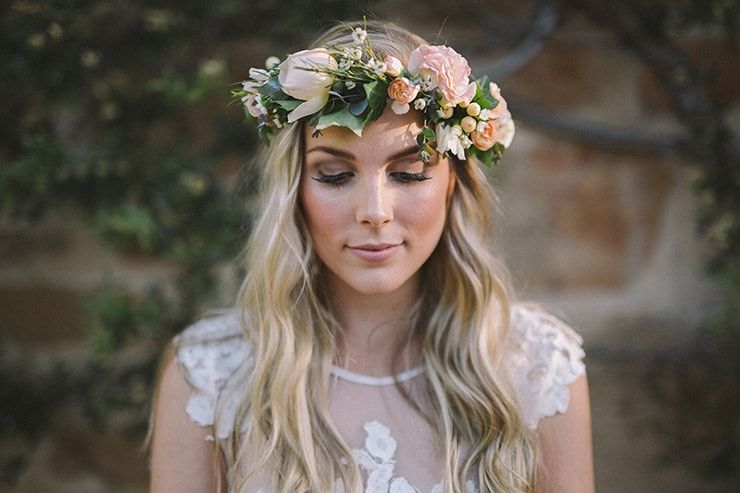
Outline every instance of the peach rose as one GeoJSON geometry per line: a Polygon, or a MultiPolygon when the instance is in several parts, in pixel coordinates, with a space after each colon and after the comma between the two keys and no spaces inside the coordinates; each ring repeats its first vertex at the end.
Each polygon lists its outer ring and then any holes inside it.
{"type": "Polygon", "coordinates": [[[471,70],[465,58],[453,49],[446,46],[432,46],[424,45],[415,49],[409,57],[408,70],[414,75],[428,76],[435,82],[443,97],[450,105],[454,106],[461,103],[466,104],[470,103],[476,93],[476,84],[469,81],[471,70]]]}
{"type": "Polygon", "coordinates": [[[410,80],[404,77],[400,77],[395,79],[388,87],[388,96],[395,101],[402,104],[407,104],[413,101],[419,92],[419,87],[411,82],[410,80]]]}
{"type": "Polygon", "coordinates": [[[471,133],[471,138],[474,146],[480,150],[485,151],[491,148],[497,142],[502,144],[504,148],[508,148],[512,141],[515,133],[515,126],[511,117],[497,120],[489,120],[484,122],[480,122],[479,126],[475,131],[471,133]]]}
{"type": "Polygon", "coordinates": [[[497,133],[496,126],[493,121],[488,120],[482,127],[471,133],[471,138],[474,146],[482,151],[486,151],[492,147],[496,143],[497,133]]]}

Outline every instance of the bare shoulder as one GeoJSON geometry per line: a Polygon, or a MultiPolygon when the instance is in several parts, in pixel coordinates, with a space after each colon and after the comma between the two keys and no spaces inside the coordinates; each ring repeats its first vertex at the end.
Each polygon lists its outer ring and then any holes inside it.
{"type": "Polygon", "coordinates": [[[538,493],[593,493],[595,488],[594,484],[590,405],[587,375],[584,373],[567,386],[571,398],[566,411],[541,419],[537,428],[537,434],[540,447],[541,459],[538,493]]]}
{"type": "Polygon", "coordinates": [[[158,387],[155,394],[152,418],[151,471],[150,491],[154,493],[171,491],[188,492],[215,491],[217,482],[213,472],[214,456],[214,442],[208,440],[209,430],[194,423],[186,412],[186,406],[191,394],[192,389],[177,361],[171,346],[162,358],[158,387]]]}

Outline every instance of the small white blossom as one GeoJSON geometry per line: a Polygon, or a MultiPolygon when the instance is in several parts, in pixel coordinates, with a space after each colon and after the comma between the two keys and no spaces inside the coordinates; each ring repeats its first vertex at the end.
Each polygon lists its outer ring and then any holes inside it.
{"type": "Polygon", "coordinates": [[[489,120],[491,117],[491,113],[490,109],[482,109],[479,114],[478,117],[480,120],[489,120]]]}
{"type": "Polygon", "coordinates": [[[269,76],[266,70],[254,68],[250,68],[249,71],[249,77],[254,80],[257,81],[266,81],[269,77],[269,76]]]}
{"type": "Polygon", "coordinates": [[[265,66],[267,70],[270,70],[279,65],[281,61],[278,57],[274,56],[269,56],[265,61],[265,66]]]}
{"type": "Polygon", "coordinates": [[[464,134],[459,137],[460,142],[464,149],[465,149],[469,148],[472,144],[472,140],[466,135],[464,134]]]}
{"type": "Polygon", "coordinates": [[[352,63],[352,60],[348,58],[341,58],[339,64],[339,68],[342,70],[347,70],[351,67],[352,63]]]}
{"type": "Polygon", "coordinates": [[[380,61],[377,61],[374,68],[375,73],[379,75],[383,75],[386,71],[387,70],[387,66],[384,62],[380,61]]]}
{"type": "Polygon", "coordinates": [[[351,80],[349,80],[345,82],[345,85],[348,90],[354,89],[356,86],[356,82],[351,80]]]}
{"type": "Polygon", "coordinates": [[[441,123],[437,123],[435,134],[436,140],[436,149],[441,156],[447,151],[456,156],[461,160],[465,160],[465,150],[459,137],[463,133],[459,126],[450,127],[441,123]],[[459,133],[455,134],[457,130],[459,133]]]}
{"type": "Polygon", "coordinates": [[[431,157],[431,155],[428,151],[424,150],[423,149],[420,153],[421,159],[425,162],[426,162],[430,161],[431,157]]]}
{"type": "Polygon", "coordinates": [[[479,121],[477,125],[476,130],[478,132],[484,132],[486,125],[486,121],[479,121]]]}
{"type": "Polygon", "coordinates": [[[429,75],[424,75],[421,80],[420,86],[423,92],[424,91],[429,91],[435,88],[436,84],[429,75]]]}
{"type": "Polygon", "coordinates": [[[423,110],[426,106],[426,102],[425,100],[420,98],[421,99],[416,99],[414,102],[414,108],[417,110],[423,110]]]}
{"type": "Polygon", "coordinates": [[[358,27],[358,28],[353,29],[352,34],[352,38],[354,43],[358,45],[360,45],[364,43],[367,36],[367,32],[363,29],[358,27]]]}
{"type": "Polygon", "coordinates": [[[362,56],[362,49],[358,46],[343,46],[343,52],[345,56],[353,60],[359,60],[362,56]]]}

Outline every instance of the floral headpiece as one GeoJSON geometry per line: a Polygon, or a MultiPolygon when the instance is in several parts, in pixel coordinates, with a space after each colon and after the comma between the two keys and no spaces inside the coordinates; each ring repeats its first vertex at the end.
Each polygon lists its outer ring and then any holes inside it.
{"type": "Polygon", "coordinates": [[[257,124],[259,136],[266,142],[275,130],[300,120],[313,127],[315,137],[323,129],[333,126],[346,127],[360,137],[365,125],[381,116],[388,101],[395,113],[401,115],[413,108],[424,113],[424,127],[417,138],[422,160],[429,161],[435,149],[442,157],[447,153],[464,161],[466,153],[476,156],[486,165],[497,164],[514,137],[514,124],[498,86],[485,76],[473,82],[469,81],[471,70],[466,59],[448,46],[420,46],[411,53],[406,67],[394,56],[386,56],[382,61],[375,56],[364,28],[352,29],[353,43],[333,49],[318,48],[291,53],[282,63],[276,56],[266,59],[266,69],[249,69],[249,79],[241,83],[241,88],[232,91],[232,95],[243,102],[247,119],[257,124]]]}

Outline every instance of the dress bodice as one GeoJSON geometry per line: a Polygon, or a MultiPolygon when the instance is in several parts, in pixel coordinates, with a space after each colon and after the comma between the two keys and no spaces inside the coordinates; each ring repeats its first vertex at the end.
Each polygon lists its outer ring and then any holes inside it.
{"type": "MultiPolygon", "coordinates": [[[[330,409],[335,426],[352,449],[353,455],[365,478],[365,491],[399,493],[424,492],[439,493],[443,491],[439,475],[442,457],[434,445],[434,435],[428,423],[411,406],[397,386],[396,381],[413,397],[423,379],[424,367],[411,368],[393,377],[375,377],[354,373],[342,368],[332,367],[330,387],[330,409]]],[[[569,401],[568,385],[585,372],[581,337],[563,322],[535,306],[518,304],[512,306],[510,326],[504,353],[504,366],[513,385],[520,413],[526,426],[535,429],[542,418],[567,411],[569,401]]],[[[209,439],[226,439],[234,429],[241,400],[237,387],[243,389],[251,355],[250,345],[242,333],[237,313],[203,319],[189,327],[174,339],[177,362],[193,389],[185,410],[197,425],[213,427],[213,435],[209,439]]],[[[268,489],[256,477],[255,484],[245,490],[251,493],[267,493],[268,489]]],[[[469,493],[478,491],[470,480],[466,486],[469,493]]],[[[248,424],[245,420],[241,426],[243,432],[248,424]]]]}

